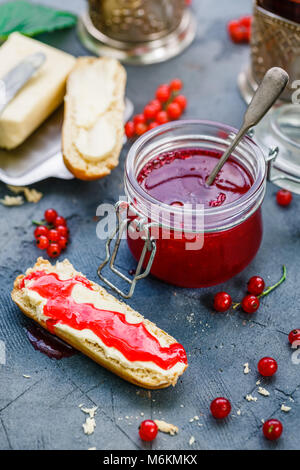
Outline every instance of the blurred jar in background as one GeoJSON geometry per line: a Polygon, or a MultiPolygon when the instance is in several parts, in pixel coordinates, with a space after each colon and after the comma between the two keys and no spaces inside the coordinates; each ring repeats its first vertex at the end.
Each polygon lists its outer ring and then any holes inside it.
{"type": "Polygon", "coordinates": [[[300,0],[259,0],[259,5],[269,11],[275,14],[283,17],[295,22],[300,23],[300,0]]]}
{"type": "Polygon", "coordinates": [[[165,36],[177,28],[182,18],[186,4],[185,0],[89,0],[89,12],[91,20],[95,27],[103,33],[115,40],[135,43],[159,39],[165,36]]]}
{"type": "Polygon", "coordinates": [[[252,75],[256,83],[260,83],[264,75],[269,68],[276,66],[281,67],[287,71],[290,77],[290,82],[280,98],[286,101],[291,101],[291,97],[294,91],[293,84],[296,80],[300,80],[300,0],[254,0],[253,18],[251,38],[251,69],[252,75]]]}

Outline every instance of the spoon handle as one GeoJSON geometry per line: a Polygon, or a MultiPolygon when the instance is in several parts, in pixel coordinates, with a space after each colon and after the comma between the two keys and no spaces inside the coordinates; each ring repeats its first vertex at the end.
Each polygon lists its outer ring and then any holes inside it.
{"type": "Polygon", "coordinates": [[[256,125],[267,112],[275,102],[285,88],[289,80],[289,77],[286,71],[278,67],[273,67],[267,71],[260,85],[257,89],[248,108],[245,113],[243,127],[249,128],[256,125]]]}
{"type": "Polygon", "coordinates": [[[288,83],[289,77],[286,71],[278,67],[273,67],[267,71],[262,81],[256,91],[247,110],[246,110],[243,123],[235,138],[219,160],[217,164],[207,179],[205,184],[211,185],[218,173],[242,138],[249,129],[257,124],[272,106],[280,95],[288,83]]]}

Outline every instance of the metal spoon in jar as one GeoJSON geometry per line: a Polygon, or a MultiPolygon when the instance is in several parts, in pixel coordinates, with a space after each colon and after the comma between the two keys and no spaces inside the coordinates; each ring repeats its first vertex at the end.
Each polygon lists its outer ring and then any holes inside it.
{"type": "Polygon", "coordinates": [[[219,172],[235,148],[249,129],[257,124],[272,106],[285,88],[289,80],[289,77],[286,71],[278,67],[273,67],[268,70],[256,91],[245,113],[243,123],[235,138],[219,160],[215,167],[206,180],[206,185],[211,185],[219,172]]]}

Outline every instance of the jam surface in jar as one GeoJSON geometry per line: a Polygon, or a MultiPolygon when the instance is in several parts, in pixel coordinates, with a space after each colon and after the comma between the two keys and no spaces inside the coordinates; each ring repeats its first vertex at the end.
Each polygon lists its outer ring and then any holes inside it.
{"type": "MultiPolygon", "coordinates": [[[[260,207],[240,222],[228,228],[206,231],[204,221],[204,230],[200,233],[195,233],[195,241],[204,240],[201,249],[186,249],[186,244],[192,240],[184,232],[182,237],[178,238],[175,230],[171,229],[168,237],[164,237],[164,227],[159,228],[159,235],[156,239],[156,254],[151,269],[151,274],[162,280],[172,284],[184,287],[205,287],[222,283],[236,275],[245,268],[256,255],[262,239],[262,225],[261,212],[260,207]]],[[[155,199],[171,206],[182,206],[186,204],[203,204],[205,209],[226,209],[226,205],[236,202],[249,191],[254,182],[251,175],[238,163],[232,159],[228,160],[212,185],[208,187],[204,182],[222,154],[218,151],[198,149],[181,149],[159,155],[147,163],[138,174],[137,181],[141,187],[145,191],[155,199]]],[[[144,244],[142,238],[134,239],[128,234],[127,241],[133,255],[138,261],[144,244]]],[[[149,256],[145,259],[144,268],[148,260],[149,256]]]]}
{"type": "Polygon", "coordinates": [[[205,181],[217,163],[222,154],[221,152],[197,149],[181,150],[164,154],[161,155],[147,163],[138,175],[138,181],[142,188],[155,199],[169,205],[202,204],[207,208],[228,204],[238,199],[250,189],[252,182],[250,175],[236,162],[230,159],[227,161],[211,186],[206,186],[205,181]]]}

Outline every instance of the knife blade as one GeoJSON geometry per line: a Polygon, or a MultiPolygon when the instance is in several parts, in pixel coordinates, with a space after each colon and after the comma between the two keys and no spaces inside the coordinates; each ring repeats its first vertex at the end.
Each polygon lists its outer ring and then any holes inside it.
{"type": "Polygon", "coordinates": [[[0,114],[14,97],[17,93],[28,81],[33,75],[41,66],[45,62],[46,58],[45,54],[41,52],[37,52],[28,56],[1,78],[0,79],[0,114]]]}

